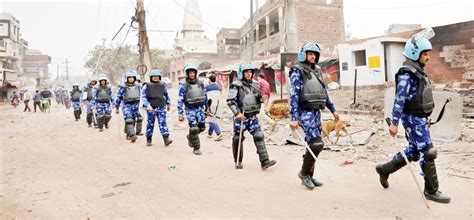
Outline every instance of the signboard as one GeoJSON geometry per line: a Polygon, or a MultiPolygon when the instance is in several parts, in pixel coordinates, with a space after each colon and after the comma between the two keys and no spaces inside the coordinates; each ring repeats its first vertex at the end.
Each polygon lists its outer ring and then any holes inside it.
{"type": "Polygon", "coordinates": [[[368,57],[368,67],[371,68],[380,68],[380,56],[372,56],[368,57]]]}
{"type": "Polygon", "coordinates": [[[44,67],[40,66],[34,66],[32,67],[24,67],[24,72],[29,73],[37,73],[42,72],[44,71],[44,67]]]}

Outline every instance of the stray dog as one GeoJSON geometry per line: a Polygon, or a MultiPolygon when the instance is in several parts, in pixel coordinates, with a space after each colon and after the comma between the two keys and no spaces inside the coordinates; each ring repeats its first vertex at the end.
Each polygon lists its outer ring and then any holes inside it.
{"type": "Polygon", "coordinates": [[[336,142],[333,144],[336,144],[339,139],[340,135],[340,131],[343,131],[350,139],[351,144],[352,142],[352,138],[351,136],[346,129],[346,127],[349,127],[350,125],[349,121],[340,120],[334,121],[336,120],[332,120],[330,121],[326,121],[322,123],[322,129],[323,137],[321,138],[327,137],[328,141],[333,142],[329,139],[329,135],[332,131],[336,131],[336,142]]]}

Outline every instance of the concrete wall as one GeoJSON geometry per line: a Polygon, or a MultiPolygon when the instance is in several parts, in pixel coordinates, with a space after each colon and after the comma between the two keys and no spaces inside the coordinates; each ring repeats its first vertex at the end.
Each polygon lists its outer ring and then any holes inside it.
{"type": "MultiPolygon", "coordinates": [[[[453,99],[447,104],[445,112],[443,117],[440,122],[430,127],[430,133],[432,140],[444,142],[451,142],[455,141],[459,139],[461,135],[462,123],[462,98],[460,94],[452,92],[442,91],[434,91],[433,95],[435,100],[435,108],[431,116],[432,120],[435,121],[436,120],[443,105],[447,98],[453,99]]],[[[395,93],[395,88],[393,87],[385,90],[385,97],[384,118],[389,117],[391,118],[391,111],[392,111],[395,93]]],[[[399,126],[399,134],[403,136],[404,132],[403,126],[399,126]]]]}
{"type": "Polygon", "coordinates": [[[354,86],[355,69],[357,69],[357,85],[379,85],[385,83],[384,56],[384,47],[382,43],[378,40],[372,40],[363,43],[355,45],[341,44],[338,47],[340,63],[340,82],[341,86],[354,86]],[[355,55],[355,51],[359,51],[364,49],[366,54],[365,60],[367,65],[361,66],[355,66],[356,59],[355,55]],[[380,61],[380,66],[377,68],[369,68],[369,64],[368,57],[372,57],[378,56],[380,61]],[[344,68],[346,64],[347,64],[347,68],[344,68]]]}
{"type": "Polygon", "coordinates": [[[401,54],[404,50],[404,44],[402,43],[395,43],[389,42],[391,43],[384,43],[385,53],[386,76],[386,81],[390,82],[394,82],[395,80],[395,75],[405,60],[405,57],[401,54]]]}
{"type": "MultiPolygon", "coordinates": [[[[285,9],[285,0],[273,0],[271,1],[266,1],[264,5],[257,9],[254,14],[254,26],[251,30],[261,30],[257,32],[256,41],[254,41],[254,58],[279,53],[280,46],[286,47],[287,52],[296,52],[297,48],[305,42],[312,41],[322,44],[324,48],[322,52],[322,57],[338,57],[334,46],[344,41],[345,35],[343,11],[343,0],[335,0],[329,4],[324,0],[294,0],[288,1],[289,5],[294,5],[294,10],[290,7],[285,9]],[[278,23],[279,32],[270,36],[269,34],[273,27],[268,25],[278,23]],[[286,12],[287,14],[287,31],[285,37],[283,20],[286,12]],[[267,36],[263,40],[258,40],[261,33],[267,36]],[[265,21],[269,18],[269,23],[265,21]]],[[[240,34],[242,45],[242,50],[241,54],[243,59],[250,59],[250,48],[248,43],[250,39],[250,19],[240,28],[240,34]]]]}

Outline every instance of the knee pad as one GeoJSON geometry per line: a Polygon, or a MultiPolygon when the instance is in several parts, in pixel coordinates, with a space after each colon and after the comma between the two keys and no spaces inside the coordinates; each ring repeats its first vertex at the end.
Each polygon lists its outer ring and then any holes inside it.
{"type": "Polygon", "coordinates": [[[189,129],[189,134],[191,135],[195,135],[197,136],[199,134],[200,130],[197,126],[191,126],[189,129]]]}
{"type": "Polygon", "coordinates": [[[320,137],[319,137],[312,139],[309,144],[310,149],[312,150],[315,155],[316,153],[316,157],[323,149],[324,145],[324,143],[320,137]]]}
{"type": "Polygon", "coordinates": [[[142,122],[143,121],[143,117],[141,115],[137,116],[137,120],[136,118],[137,122],[142,122]]]}
{"type": "Polygon", "coordinates": [[[424,157],[426,161],[432,161],[436,159],[437,157],[437,150],[433,147],[429,147],[429,148],[423,151],[424,157]]]}
{"type": "Polygon", "coordinates": [[[103,115],[97,115],[97,120],[101,120],[105,117],[103,115]]]}
{"type": "Polygon", "coordinates": [[[257,130],[252,134],[254,139],[256,142],[263,141],[264,139],[264,133],[259,129],[257,130]]]}
{"type": "Polygon", "coordinates": [[[133,124],[135,122],[134,119],[130,118],[126,118],[125,120],[125,124],[133,124]]]}
{"type": "Polygon", "coordinates": [[[111,119],[112,116],[110,115],[105,115],[104,118],[107,119],[111,119]]]}

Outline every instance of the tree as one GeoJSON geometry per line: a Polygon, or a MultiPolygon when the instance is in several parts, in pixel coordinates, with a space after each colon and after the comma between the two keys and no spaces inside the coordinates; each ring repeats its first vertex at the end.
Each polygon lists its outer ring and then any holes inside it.
{"type": "Polygon", "coordinates": [[[152,64],[152,68],[156,68],[161,71],[163,71],[167,69],[169,65],[169,61],[164,58],[164,54],[162,50],[156,49],[151,49],[152,64]]]}
{"type": "Polygon", "coordinates": [[[88,70],[96,75],[103,73],[107,75],[112,85],[116,85],[122,82],[124,73],[129,70],[135,70],[138,64],[138,54],[133,52],[131,45],[125,45],[121,47],[117,45],[103,48],[101,46],[97,46],[92,50],[88,53],[84,67],[88,70]]]}
{"type": "MultiPolygon", "coordinates": [[[[102,48],[101,46],[97,46],[92,50],[88,53],[84,67],[88,70],[96,75],[103,73],[107,75],[113,85],[120,84],[123,80],[123,76],[125,72],[129,70],[133,70],[137,71],[138,61],[139,56],[138,53],[132,51],[132,46],[127,45],[120,47],[116,45],[110,47],[102,48]]],[[[156,49],[151,49],[152,64],[152,68],[157,68],[161,71],[165,70],[169,65],[167,60],[163,56],[163,51],[156,49]]]]}

